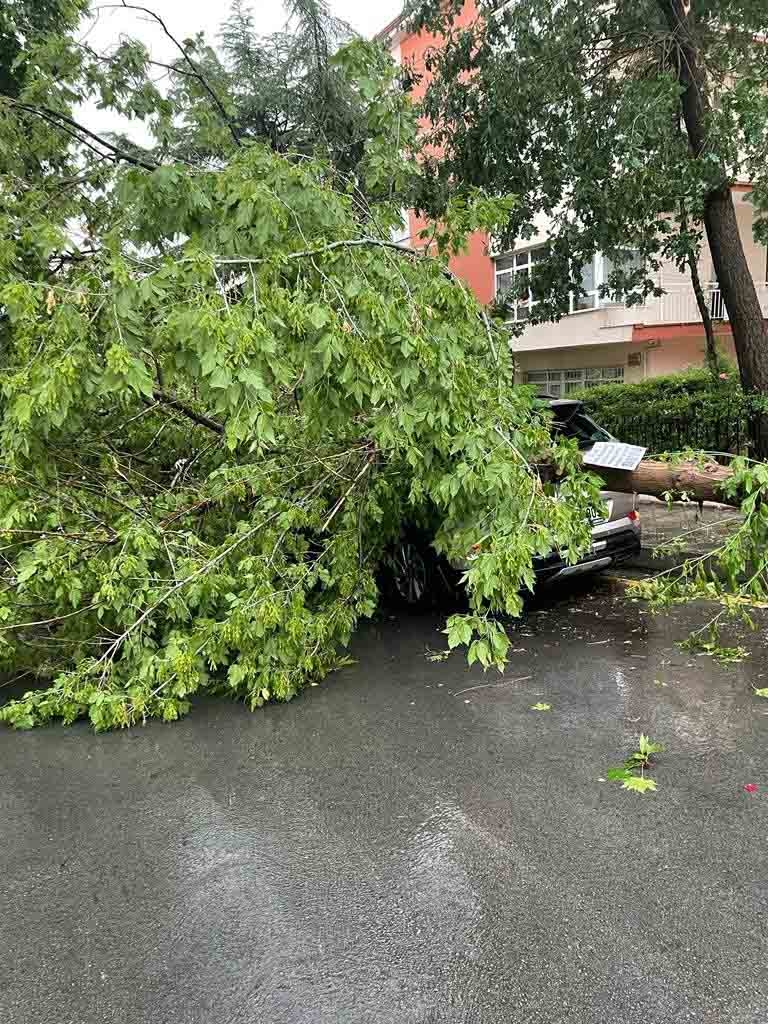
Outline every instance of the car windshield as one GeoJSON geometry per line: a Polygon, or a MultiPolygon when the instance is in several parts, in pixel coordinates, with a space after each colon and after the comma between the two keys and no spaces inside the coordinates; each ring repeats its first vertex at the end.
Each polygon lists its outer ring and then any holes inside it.
{"type": "Polygon", "coordinates": [[[577,412],[565,421],[554,420],[553,425],[553,434],[555,438],[560,437],[573,438],[577,439],[580,448],[585,449],[598,442],[607,442],[615,439],[606,430],[596,424],[589,416],[582,412],[577,412]]]}

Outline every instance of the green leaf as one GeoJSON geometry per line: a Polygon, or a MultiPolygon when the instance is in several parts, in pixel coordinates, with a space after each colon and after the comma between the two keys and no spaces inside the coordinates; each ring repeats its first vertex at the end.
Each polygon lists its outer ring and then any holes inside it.
{"type": "Polygon", "coordinates": [[[466,617],[460,616],[452,616],[448,621],[448,628],[443,631],[447,634],[448,640],[448,648],[452,649],[458,646],[469,644],[472,638],[472,628],[471,624],[466,617]]]}
{"type": "Polygon", "coordinates": [[[153,379],[143,361],[134,357],[125,371],[125,377],[127,384],[136,392],[151,398],[153,392],[153,379]]]}
{"type": "Polygon", "coordinates": [[[651,754],[663,751],[663,746],[650,740],[648,736],[641,734],[639,738],[639,756],[646,757],[651,754]]]}
{"type": "Polygon", "coordinates": [[[26,564],[18,570],[16,578],[17,583],[24,583],[34,576],[38,571],[41,566],[41,562],[33,561],[26,564]]]}
{"type": "Polygon", "coordinates": [[[611,781],[623,781],[633,776],[632,773],[625,767],[615,767],[608,770],[606,774],[607,779],[611,781]]]}
{"type": "Polygon", "coordinates": [[[209,379],[209,384],[212,388],[224,390],[228,389],[231,385],[233,381],[232,373],[227,367],[219,366],[213,372],[209,379]]]}
{"type": "Polygon", "coordinates": [[[492,660],[490,646],[486,639],[474,640],[470,645],[467,656],[468,665],[471,665],[478,661],[486,668],[491,664],[492,660]]]}
{"type": "Polygon", "coordinates": [[[754,695],[758,697],[764,698],[768,698],[768,687],[763,688],[754,688],[754,695]]]}
{"type": "Polygon", "coordinates": [[[631,791],[643,794],[643,793],[657,790],[657,786],[655,781],[646,777],[636,776],[631,776],[622,782],[622,788],[631,791]]]}
{"type": "Polygon", "coordinates": [[[317,305],[312,305],[307,312],[307,317],[312,326],[319,331],[329,320],[329,315],[327,310],[321,306],[317,305]]]}
{"type": "Polygon", "coordinates": [[[542,702],[538,702],[531,706],[531,710],[544,712],[552,710],[552,704],[542,702]]]}

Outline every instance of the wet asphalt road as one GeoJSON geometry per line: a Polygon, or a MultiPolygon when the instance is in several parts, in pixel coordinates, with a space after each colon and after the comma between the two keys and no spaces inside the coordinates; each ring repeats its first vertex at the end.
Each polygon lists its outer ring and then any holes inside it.
{"type": "Polygon", "coordinates": [[[531,614],[514,629],[514,656],[504,678],[467,670],[458,654],[443,662],[428,662],[424,650],[443,646],[435,618],[388,620],[365,629],[355,649],[360,662],[291,703],[252,714],[236,705],[206,700],[182,723],[94,737],[84,725],[21,734],[0,733],[0,1020],[5,1024],[532,1024],[764,1023],[768,1018],[767,944],[768,703],[751,696],[751,683],[768,685],[768,668],[761,659],[724,669],[674,648],[686,624],[650,618],[622,599],[618,584],[605,583],[596,591],[578,590],[531,614]],[[637,797],[599,779],[626,755],[641,729],[667,745],[655,773],[659,794],[637,797]],[[539,700],[553,704],[550,713],[529,710],[539,700]]]}

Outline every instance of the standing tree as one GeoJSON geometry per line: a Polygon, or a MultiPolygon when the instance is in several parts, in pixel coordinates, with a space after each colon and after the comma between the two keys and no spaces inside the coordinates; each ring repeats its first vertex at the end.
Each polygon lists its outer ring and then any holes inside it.
{"type": "Polygon", "coordinates": [[[294,151],[312,155],[323,146],[338,169],[351,169],[362,158],[366,137],[365,105],[357,91],[332,59],[342,44],[351,40],[355,34],[348,25],[331,14],[325,0],[293,0],[287,5],[288,19],[285,31],[263,36],[256,31],[253,14],[243,0],[235,0],[230,16],[223,24],[221,36],[223,62],[231,79],[231,89],[237,125],[245,138],[264,140],[277,152],[294,151]]]}
{"type": "MultiPolygon", "coordinates": [[[[739,233],[730,186],[741,177],[753,182],[753,201],[761,212],[755,232],[768,241],[764,211],[768,209],[768,47],[768,7],[755,0],[644,0],[603,4],[600,0],[518,0],[514,3],[480,2],[478,19],[466,29],[451,27],[460,0],[418,2],[416,24],[445,34],[446,45],[433,53],[427,67],[435,74],[424,99],[433,142],[442,155],[430,165],[432,180],[420,203],[435,215],[458,183],[473,183],[498,193],[515,192],[521,201],[508,225],[507,237],[526,233],[538,213],[550,214],[554,222],[550,262],[541,274],[542,319],[563,314],[569,291],[580,288],[580,267],[599,249],[617,265],[611,287],[648,292],[655,284],[641,267],[621,263],[628,246],[640,251],[646,269],[671,256],[683,265],[695,257],[697,224],[703,224],[731,326],[744,390],[763,399],[768,393],[768,334],[739,233]]],[[[768,418],[760,417],[754,445],[761,458],[768,456],[768,418]]]]}

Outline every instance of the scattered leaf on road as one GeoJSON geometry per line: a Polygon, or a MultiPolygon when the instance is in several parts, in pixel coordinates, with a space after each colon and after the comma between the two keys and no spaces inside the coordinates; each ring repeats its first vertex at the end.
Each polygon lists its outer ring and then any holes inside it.
{"type": "Polygon", "coordinates": [[[552,705],[547,703],[542,702],[538,702],[531,706],[531,710],[540,711],[549,711],[552,709],[552,705]]]}
{"type": "Polygon", "coordinates": [[[642,794],[648,791],[657,791],[657,786],[655,781],[648,778],[637,776],[631,776],[622,782],[622,789],[637,792],[642,794]]]}

